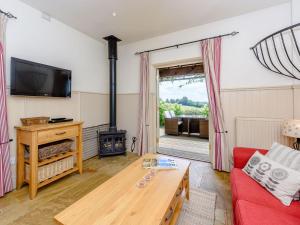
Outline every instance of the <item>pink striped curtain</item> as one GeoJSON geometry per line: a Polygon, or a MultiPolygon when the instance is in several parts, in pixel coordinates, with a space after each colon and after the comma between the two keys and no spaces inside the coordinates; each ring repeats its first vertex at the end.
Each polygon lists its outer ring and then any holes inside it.
{"type": "Polygon", "coordinates": [[[9,140],[8,125],[7,112],[6,91],[5,68],[4,62],[5,62],[4,56],[5,44],[5,28],[6,30],[7,17],[1,14],[0,19],[0,197],[6,193],[12,190],[13,187],[12,182],[12,177],[10,165],[10,150],[8,140],[9,140]]]}
{"type": "Polygon", "coordinates": [[[204,67],[204,71],[206,76],[206,82],[209,100],[210,110],[210,114],[214,130],[212,145],[212,163],[214,169],[222,171],[222,170],[229,171],[229,166],[228,147],[227,143],[224,123],[224,119],[221,101],[220,90],[220,77],[221,55],[221,46],[222,38],[216,38],[214,39],[206,40],[201,42],[201,48],[203,60],[204,67]]]}
{"type": "Polygon", "coordinates": [[[140,82],[139,103],[139,108],[138,129],[138,136],[137,134],[138,140],[138,155],[142,155],[148,152],[148,122],[149,100],[149,54],[150,53],[147,52],[140,54],[140,82]]]}

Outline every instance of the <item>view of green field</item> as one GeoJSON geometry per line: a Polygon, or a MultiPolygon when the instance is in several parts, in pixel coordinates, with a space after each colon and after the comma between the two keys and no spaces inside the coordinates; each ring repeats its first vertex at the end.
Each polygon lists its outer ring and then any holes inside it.
{"type": "Polygon", "coordinates": [[[160,125],[163,126],[164,124],[164,112],[167,111],[171,111],[171,110],[175,112],[175,115],[201,115],[204,117],[208,117],[209,110],[208,105],[209,104],[204,104],[200,106],[189,106],[176,103],[169,103],[162,100],[160,100],[160,105],[159,109],[160,115],[160,125]]]}
{"type": "Polygon", "coordinates": [[[208,99],[206,87],[205,79],[199,78],[191,81],[183,80],[165,80],[160,82],[159,90],[160,94],[160,105],[159,109],[160,115],[160,125],[163,126],[164,124],[164,112],[171,110],[175,112],[175,115],[201,115],[205,117],[208,117],[209,110],[208,105],[208,99]]]}

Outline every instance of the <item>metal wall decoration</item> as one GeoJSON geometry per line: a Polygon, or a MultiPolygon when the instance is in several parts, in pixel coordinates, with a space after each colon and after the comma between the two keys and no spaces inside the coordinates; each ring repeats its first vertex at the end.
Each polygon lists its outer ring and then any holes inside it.
{"type": "Polygon", "coordinates": [[[17,17],[16,17],[12,14],[9,12],[4,12],[4,11],[0,9],[0,13],[5,15],[6,16],[10,19],[17,19],[17,17]]]}
{"type": "Polygon", "coordinates": [[[298,41],[295,34],[295,30],[300,27],[300,23],[293,25],[278,31],[266,37],[250,48],[253,52],[256,58],[260,63],[264,67],[269,70],[278,74],[289,77],[295,79],[300,80],[300,61],[295,59],[297,55],[300,60],[300,49],[299,46],[298,41]],[[294,57],[293,52],[287,45],[287,38],[283,38],[286,34],[291,36],[290,43],[291,41],[292,46],[296,48],[296,56],[294,57]],[[276,38],[280,40],[276,42],[276,38]]]}

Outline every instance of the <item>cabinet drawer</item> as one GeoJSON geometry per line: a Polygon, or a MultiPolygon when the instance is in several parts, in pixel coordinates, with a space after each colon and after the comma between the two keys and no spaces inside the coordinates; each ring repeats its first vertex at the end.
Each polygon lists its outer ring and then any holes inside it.
{"type": "Polygon", "coordinates": [[[169,206],[168,211],[166,213],[164,218],[162,222],[163,225],[168,225],[172,220],[174,213],[175,210],[177,206],[179,199],[180,198],[181,198],[182,191],[183,189],[182,184],[180,184],[172,200],[170,205],[169,206]]]}
{"type": "Polygon", "coordinates": [[[78,135],[78,127],[76,126],[69,126],[71,127],[67,127],[54,129],[43,131],[39,131],[38,134],[38,144],[42,144],[60,140],[73,137],[78,135]]]}

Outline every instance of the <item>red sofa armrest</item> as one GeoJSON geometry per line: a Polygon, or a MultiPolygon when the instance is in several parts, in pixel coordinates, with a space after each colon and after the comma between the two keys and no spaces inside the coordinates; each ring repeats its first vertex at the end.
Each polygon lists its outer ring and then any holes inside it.
{"type": "Polygon", "coordinates": [[[261,149],[250,148],[240,147],[234,147],[233,151],[234,167],[234,168],[238,168],[242,169],[246,165],[248,161],[255,152],[258,151],[263,154],[265,155],[268,151],[269,150],[261,149]]]}

